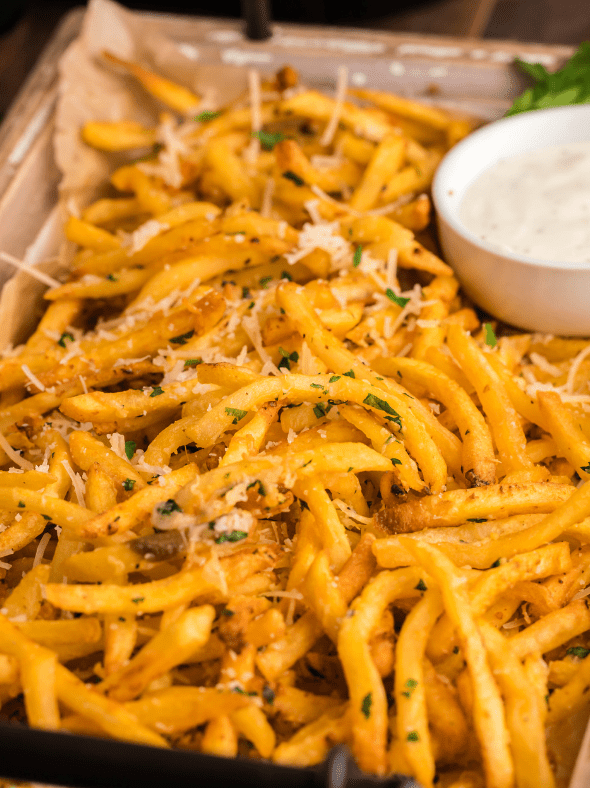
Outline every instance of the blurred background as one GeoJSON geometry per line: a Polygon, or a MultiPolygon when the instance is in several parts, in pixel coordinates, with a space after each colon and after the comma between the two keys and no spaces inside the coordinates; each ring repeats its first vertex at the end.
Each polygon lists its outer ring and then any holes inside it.
{"type": "MultiPolygon", "coordinates": [[[[576,45],[582,41],[590,39],[590,1],[582,0],[274,0],[271,4],[273,20],[303,23],[354,26],[374,29],[477,38],[497,38],[532,42],[576,45]]],[[[79,0],[0,0],[0,113],[4,113],[60,20],[71,8],[86,5],[79,0]]],[[[122,3],[131,8],[160,12],[192,14],[196,15],[238,17],[241,11],[240,0],[126,0],[122,3]]]]}

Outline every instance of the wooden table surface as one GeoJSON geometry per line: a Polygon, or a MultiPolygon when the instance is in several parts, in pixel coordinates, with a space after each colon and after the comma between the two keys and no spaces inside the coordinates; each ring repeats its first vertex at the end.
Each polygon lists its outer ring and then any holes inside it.
{"type": "MultiPolygon", "coordinates": [[[[436,2],[423,2],[408,10],[377,17],[362,17],[344,20],[344,24],[374,29],[445,35],[508,39],[533,42],[575,45],[590,38],[590,3],[586,0],[436,0],[436,2]]],[[[5,112],[61,18],[74,6],[85,5],[79,0],[31,0],[26,11],[9,30],[0,35],[0,114],[5,112]]],[[[315,7],[321,0],[314,0],[315,7]]]]}

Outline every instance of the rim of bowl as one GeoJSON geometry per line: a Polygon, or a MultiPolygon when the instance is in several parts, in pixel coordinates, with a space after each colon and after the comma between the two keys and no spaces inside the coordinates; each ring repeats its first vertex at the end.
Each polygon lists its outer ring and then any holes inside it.
{"type": "MultiPolygon", "coordinates": [[[[529,257],[500,249],[481,239],[465,226],[448,207],[448,197],[446,193],[450,184],[445,187],[442,182],[452,175],[455,160],[463,156],[463,150],[476,145],[479,138],[483,141],[496,133],[497,128],[509,125],[519,125],[524,126],[543,115],[554,114],[590,114],[590,103],[547,108],[527,111],[513,116],[503,117],[480,128],[470,134],[458,143],[445,155],[434,176],[431,191],[436,214],[446,222],[456,233],[483,250],[495,255],[529,267],[539,267],[557,271],[578,272],[590,272],[590,265],[581,263],[564,262],[529,257]]],[[[490,161],[482,173],[494,166],[502,157],[490,161]]],[[[543,145],[533,149],[543,150],[543,145]]],[[[590,145],[590,131],[587,141],[590,145]]],[[[477,181],[478,175],[471,183],[477,181]]]]}

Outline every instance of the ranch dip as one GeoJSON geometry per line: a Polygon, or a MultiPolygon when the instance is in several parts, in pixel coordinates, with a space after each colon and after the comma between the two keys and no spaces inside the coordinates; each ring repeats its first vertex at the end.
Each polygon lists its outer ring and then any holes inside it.
{"type": "Polygon", "coordinates": [[[574,263],[590,265],[590,141],[552,146],[501,160],[486,171],[468,187],[460,207],[460,214],[465,227],[499,251],[560,263],[574,263]]]}

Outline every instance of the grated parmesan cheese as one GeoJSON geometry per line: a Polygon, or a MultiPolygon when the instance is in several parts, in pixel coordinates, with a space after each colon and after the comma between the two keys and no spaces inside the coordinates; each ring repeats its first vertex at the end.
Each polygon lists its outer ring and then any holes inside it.
{"type": "Polygon", "coordinates": [[[23,271],[44,284],[54,288],[62,286],[60,282],[34,267],[5,252],[0,252],[0,259],[4,260],[18,269],[23,271]]]}
{"type": "Polygon", "coordinates": [[[340,226],[338,222],[323,222],[318,224],[305,223],[299,234],[297,250],[284,255],[290,265],[296,263],[310,252],[317,248],[325,250],[331,257],[333,270],[337,270],[350,264],[352,252],[350,243],[339,234],[340,226]]]}
{"type": "Polygon", "coordinates": [[[170,225],[159,221],[155,219],[151,219],[139,226],[136,230],[131,233],[121,233],[123,246],[128,249],[129,254],[134,254],[143,249],[150,240],[166,230],[170,229],[170,225]]]}
{"type": "Polygon", "coordinates": [[[72,482],[77,501],[80,506],[85,506],[85,485],[80,475],[73,470],[67,459],[63,459],[61,463],[72,482]]]}
{"type": "Polygon", "coordinates": [[[45,391],[46,389],[43,383],[34,375],[30,369],[27,364],[22,364],[21,369],[30,382],[35,386],[41,391],[45,391]]]}
{"type": "Polygon", "coordinates": [[[24,469],[29,470],[33,469],[32,463],[25,459],[16,451],[12,447],[4,435],[0,431],[0,447],[15,464],[24,469]]]}
{"type": "Polygon", "coordinates": [[[50,533],[45,533],[39,541],[35,554],[33,561],[32,568],[34,569],[42,560],[47,546],[49,542],[51,537],[50,533]]]}
{"type": "Polygon", "coordinates": [[[348,68],[341,65],[338,69],[334,110],[320,139],[320,145],[327,146],[331,144],[339,123],[346,94],[348,79],[348,68]]]}

